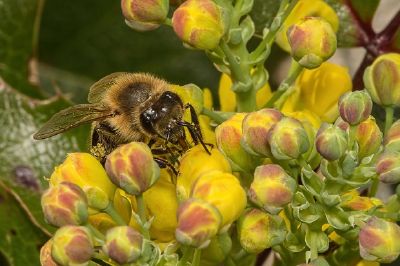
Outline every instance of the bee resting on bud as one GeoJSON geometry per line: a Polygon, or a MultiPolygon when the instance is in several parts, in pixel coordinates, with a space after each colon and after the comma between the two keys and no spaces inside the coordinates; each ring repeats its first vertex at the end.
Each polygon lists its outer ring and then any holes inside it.
{"type": "Polygon", "coordinates": [[[327,123],[323,123],[318,131],[316,138],[316,146],[317,150],[321,155],[321,156],[330,161],[336,160],[342,157],[346,151],[347,145],[347,137],[345,132],[341,129],[334,125],[331,125],[327,123]]]}
{"type": "Polygon", "coordinates": [[[339,109],[340,115],[344,121],[348,122],[351,125],[356,125],[366,120],[370,116],[372,109],[372,103],[371,98],[366,91],[356,91],[350,92],[344,94],[340,97],[338,105],[339,105],[339,109]]]}
{"type": "Polygon", "coordinates": [[[297,23],[290,27],[287,32],[287,36],[291,49],[292,57],[302,66],[306,68],[311,69],[319,67],[321,64],[332,56],[336,50],[337,42],[335,33],[330,24],[325,20],[319,17],[305,17],[297,23]]]}
{"type": "Polygon", "coordinates": [[[160,168],[154,160],[150,148],[145,144],[141,142],[131,142],[116,149],[108,155],[105,165],[106,170],[112,182],[130,195],[139,195],[151,187],[158,179],[160,175],[160,168]]]}
{"type": "Polygon", "coordinates": [[[55,186],[51,186],[42,196],[41,203],[45,219],[50,224],[59,227],[66,225],[80,225],[86,223],[88,218],[88,207],[86,197],[84,193],[80,187],[70,182],[64,182],[55,186]]]}

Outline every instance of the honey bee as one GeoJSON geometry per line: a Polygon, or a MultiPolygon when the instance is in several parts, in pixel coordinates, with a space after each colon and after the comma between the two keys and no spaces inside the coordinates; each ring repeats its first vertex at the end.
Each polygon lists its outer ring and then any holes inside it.
{"type": "MultiPolygon", "coordinates": [[[[165,81],[146,73],[137,73],[117,72],[109,75],[99,80],[90,87],[88,97],[88,104],[79,104],[60,111],[51,117],[49,121],[45,123],[33,137],[38,140],[51,137],[83,124],[92,123],[91,146],[91,151],[103,164],[107,155],[117,147],[128,142],[137,141],[148,143],[150,147],[163,140],[166,144],[170,143],[178,147],[182,151],[189,149],[184,127],[187,129],[196,145],[199,141],[207,152],[209,152],[203,140],[196,112],[190,104],[184,104],[181,98],[175,92],[171,91],[171,85],[165,81]],[[188,108],[190,110],[192,122],[183,121],[184,110],[188,108]]],[[[162,168],[169,164],[165,159],[155,158],[162,168]]],[[[164,148],[165,153],[169,150],[164,148]]]]}

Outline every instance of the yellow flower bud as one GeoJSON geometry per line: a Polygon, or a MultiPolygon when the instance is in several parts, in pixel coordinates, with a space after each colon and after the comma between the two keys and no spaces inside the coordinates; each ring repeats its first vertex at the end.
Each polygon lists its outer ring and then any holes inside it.
{"type": "Polygon", "coordinates": [[[40,264],[43,266],[57,266],[57,264],[53,259],[51,256],[52,242],[54,241],[51,239],[49,239],[42,247],[40,250],[40,264]]]}
{"type": "Polygon", "coordinates": [[[287,31],[290,26],[298,22],[303,18],[308,16],[321,17],[328,21],[332,27],[335,32],[337,32],[339,27],[339,20],[337,15],[335,11],[331,6],[322,0],[299,0],[298,2],[287,18],[284,22],[282,26],[277,35],[276,40],[277,44],[285,51],[290,52],[290,46],[286,34],[287,31]]]}
{"type": "Polygon", "coordinates": [[[175,32],[181,40],[199,49],[206,50],[212,50],[216,48],[224,34],[225,27],[223,19],[224,20],[221,8],[213,0],[187,0],[175,10],[172,19],[172,24],[175,32]]]}
{"type": "Polygon", "coordinates": [[[330,161],[334,161],[340,159],[344,155],[347,148],[347,142],[348,142],[346,133],[338,127],[330,124],[324,123],[319,130],[317,134],[316,141],[316,147],[319,153],[326,159],[330,161]]]}
{"type": "Polygon", "coordinates": [[[396,122],[392,124],[385,137],[384,141],[385,149],[388,150],[395,151],[399,151],[400,153],[400,120],[397,120],[396,122]]]}
{"type": "Polygon", "coordinates": [[[370,116],[369,118],[358,125],[356,131],[356,138],[359,148],[358,154],[359,158],[363,158],[371,155],[376,153],[382,144],[383,134],[380,129],[376,122],[374,117],[370,116]]]}
{"type": "Polygon", "coordinates": [[[211,171],[213,172],[208,172],[199,177],[194,185],[190,197],[202,199],[210,203],[217,208],[222,216],[222,226],[228,225],[234,222],[241,214],[246,206],[247,201],[246,194],[240,183],[236,177],[229,173],[224,173],[220,171],[211,171]]]}
{"type": "Polygon", "coordinates": [[[306,17],[290,27],[287,32],[287,36],[291,47],[291,55],[300,65],[306,68],[311,69],[319,67],[321,64],[332,56],[336,50],[337,42],[335,33],[330,24],[324,19],[316,17],[306,17]]]}
{"type": "Polygon", "coordinates": [[[211,149],[211,154],[208,154],[201,145],[197,145],[186,152],[182,157],[180,161],[179,174],[177,181],[177,192],[180,199],[184,199],[188,198],[194,182],[198,179],[197,178],[206,173],[211,171],[218,170],[224,172],[231,173],[231,169],[230,165],[228,161],[225,157],[219,150],[215,148],[211,149]]]}
{"type": "Polygon", "coordinates": [[[89,204],[97,202],[96,198],[92,199],[93,194],[86,191],[93,191],[92,189],[99,191],[108,197],[108,201],[113,199],[116,187],[110,180],[100,162],[94,157],[87,153],[72,153],[67,156],[65,161],[60,165],[56,167],[50,178],[50,185],[54,186],[65,181],[73,183],[82,188],[88,199],[89,206],[94,208],[89,209],[90,213],[95,213],[99,211],[89,204]]]}
{"type": "Polygon", "coordinates": [[[351,125],[356,125],[366,120],[370,116],[372,109],[372,101],[370,95],[365,91],[355,91],[353,92],[348,92],[342,95],[339,100],[339,109],[340,115],[342,119],[351,125]]]}
{"type": "Polygon", "coordinates": [[[364,83],[366,88],[371,96],[372,100],[376,103],[383,106],[400,106],[400,54],[394,53],[387,53],[389,54],[384,54],[375,59],[372,65],[367,68],[364,73],[364,83]]]}
{"type": "Polygon", "coordinates": [[[376,165],[376,171],[379,176],[380,181],[391,184],[392,183],[399,183],[400,181],[400,152],[392,151],[385,151],[378,159],[376,165]]]}

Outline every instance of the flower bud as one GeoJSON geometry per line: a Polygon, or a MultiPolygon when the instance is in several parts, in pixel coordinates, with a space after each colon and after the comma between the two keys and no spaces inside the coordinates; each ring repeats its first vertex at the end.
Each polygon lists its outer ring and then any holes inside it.
{"type": "Polygon", "coordinates": [[[287,36],[291,49],[291,53],[294,59],[302,66],[306,68],[311,69],[319,67],[321,64],[332,56],[336,50],[337,42],[335,33],[330,24],[325,20],[319,17],[305,17],[297,23],[290,27],[287,32],[287,36]]]}
{"type": "Polygon", "coordinates": [[[382,143],[383,134],[377,124],[374,117],[370,116],[368,119],[362,122],[357,126],[356,133],[356,138],[359,148],[358,154],[359,158],[363,158],[371,155],[377,152],[382,143]]]}
{"type": "Polygon", "coordinates": [[[384,143],[385,149],[388,150],[395,151],[399,151],[400,153],[400,120],[397,120],[396,122],[392,124],[392,125],[385,136],[384,143]]]}
{"type": "Polygon", "coordinates": [[[79,265],[88,263],[94,253],[93,242],[92,237],[89,230],[85,227],[81,226],[72,226],[68,225],[60,228],[56,232],[53,237],[53,241],[51,254],[53,258],[58,264],[65,265],[79,265]]]}
{"type": "Polygon", "coordinates": [[[277,214],[285,205],[291,202],[297,185],[296,181],[285,172],[279,165],[273,164],[269,164],[265,165],[262,165],[256,168],[253,181],[248,192],[249,199],[258,206],[273,214],[277,214]]]}
{"type": "Polygon", "coordinates": [[[243,121],[242,127],[243,133],[242,144],[244,148],[252,153],[263,156],[270,157],[271,153],[267,138],[269,130],[283,117],[280,111],[274,109],[270,109],[266,108],[258,111],[247,114],[243,121]]]}
{"type": "Polygon", "coordinates": [[[310,145],[307,134],[302,124],[298,120],[289,117],[285,117],[276,124],[269,132],[268,137],[268,141],[270,145],[273,156],[277,159],[282,160],[295,159],[299,158],[302,154],[308,151],[310,145]]]}
{"type": "Polygon", "coordinates": [[[246,114],[244,113],[237,113],[230,118],[219,125],[215,130],[216,138],[217,145],[220,151],[227,157],[235,171],[250,170],[254,169],[257,164],[257,160],[256,160],[249,154],[245,151],[241,145],[242,131],[242,122],[246,114]]]}
{"type": "Polygon", "coordinates": [[[211,238],[216,235],[220,227],[221,221],[221,215],[217,209],[212,205],[203,200],[192,198],[180,204],[177,214],[178,224],[175,234],[177,241],[182,244],[199,248],[207,246],[209,243],[211,238]]]}
{"type": "Polygon", "coordinates": [[[54,186],[65,181],[73,183],[82,188],[86,195],[89,207],[93,208],[88,210],[92,213],[98,212],[98,204],[103,205],[105,200],[113,201],[113,200],[116,187],[110,180],[100,162],[93,156],[87,153],[70,153],[64,162],[56,168],[50,178],[50,185],[54,186]],[[103,197],[107,195],[107,199],[103,197]],[[102,203],[99,203],[99,198],[102,203]],[[92,191],[98,191],[95,193],[92,191]],[[99,197],[99,194],[103,196],[99,197]]]}
{"type": "Polygon", "coordinates": [[[249,253],[259,253],[265,249],[269,248],[280,238],[277,235],[279,229],[278,225],[274,219],[271,215],[257,209],[250,209],[246,210],[239,220],[238,225],[238,230],[239,240],[242,247],[249,253]]]}
{"type": "Polygon", "coordinates": [[[334,161],[342,157],[346,151],[347,145],[347,140],[346,133],[342,130],[334,125],[329,125],[331,124],[324,123],[318,131],[316,139],[316,146],[317,150],[321,155],[321,156],[330,161],[334,161]]]}
{"type": "Polygon", "coordinates": [[[366,91],[356,91],[352,92],[349,92],[342,95],[339,100],[339,109],[340,115],[344,121],[348,122],[351,125],[356,125],[366,120],[370,116],[372,109],[372,103],[371,98],[366,91]]]}
{"type": "Polygon", "coordinates": [[[399,80],[400,72],[400,54],[394,53],[387,53],[389,54],[384,54],[375,59],[372,65],[367,68],[364,73],[364,83],[366,88],[371,96],[372,100],[376,103],[383,106],[400,106],[400,78],[399,80]]]}
{"type": "Polygon", "coordinates": [[[132,228],[128,226],[118,226],[114,227],[107,231],[105,238],[105,243],[102,248],[105,253],[109,257],[115,261],[119,264],[124,264],[131,263],[137,260],[140,256],[142,252],[142,247],[143,239],[142,235],[132,228]]]}
{"type": "Polygon", "coordinates": [[[225,28],[222,10],[213,0],[187,0],[175,10],[172,20],[173,29],[180,39],[194,47],[203,50],[212,50],[217,47],[224,33],[225,28]]]}
{"type": "Polygon", "coordinates": [[[165,21],[167,17],[169,9],[169,0],[121,0],[121,6],[122,12],[126,20],[127,25],[136,30],[141,31],[146,31],[155,29],[159,27],[161,23],[165,21]]]}
{"type": "Polygon", "coordinates": [[[141,194],[148,189],[158,180],[160,173],[160,168],[154,160],[150,149],[146,144],[139,142],[131,142],[116,149],[108,155],[105,165],[106,170],[112,182],[130,195],[137,195],[141,194]]]}
{"type": "Polygon", "coordinates": [[[359,235],[359,240],[360,254],[362,258],[368,260],[372,260],[384,263],[389,263],[395,260],[399,256],[400,252],[400,242],[398,241],[400,237],[400,228],[397,224],[372,216],[367,222],[361,229],[359,235]]]}
{"type": "Polygon", "coordinates": [[[382,201],[376,198],[373,198],[360,196],[357,190],[354,190],[344,194],[341,196],[341,200],[340,207],[341,207],[345,210],[354,211],[367,211],[373,208],[375,208],[383,205],[382,201]]]}
{"type": "Polygon", "coordinates": [[[84,193],[80,187],[70,182],[64,182],[49,188],[42,196],[41,203],[45,219],[49,224],[59,227],[66,225],[80,225],[86,223],[88,216],[88,207],[86,197],[84,193]]]}
{"type": "Polygon", "coordinates": [[[235,176],[229,173],[225,173],[218,171],[212,171],[214,172],[209,172],[199,177],[193,186],[191,194],[191,197],[195,198],[199,198],[204,200],[216,207],[222,216],[222,222],[221,226],[229,225],[230,224],[237,220],[245,208],[247,202],[246,193],[235,176]]]}
{"type": "Polygon", "coordinates": [[[390,151],[385,151],[379,158],[376,165],[376,171],[379,176],[380,181],[384,182],[385,183],[399,183],[400,181],[400,152],[390,151]]]}
{"type": "Polygon", "coordinates": [[[57,264],[53,259],[51,256],[52,242],[54,241],[51,239],[49,239],[42,247],[40,250],[40,264],[43,266],[57,266],[57,264]]]}
{"type": "Polygon", "coordinates": [[[187,199],[189,195],[194,182],[202,175],[208,172],[218,170],[224,172],[231,173],[231,168],[229,162],[225,157],[219,150],[215,148],[211,150],[211,154],[208,154],[201,145],[198,145],[185,152],[180,161],[179,174],[177,181],[177,193],[181,199],[187,199]]]}

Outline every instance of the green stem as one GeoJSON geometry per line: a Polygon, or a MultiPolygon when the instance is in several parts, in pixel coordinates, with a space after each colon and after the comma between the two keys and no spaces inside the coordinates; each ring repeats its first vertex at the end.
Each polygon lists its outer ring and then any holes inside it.
{"type": "Polygon", "coordinates": [[[374,197],[376,194],[378,190],[380,181],[378,177],[374,178],[371,186],[368,193],[368,197],[374,197]]]}
{"type": "Polygon", "coordinates": [[[163,23],[163,24],[168,26],[172,26],[172,22],[171,18],[166,18],[163,23]]]}
{"type": "Polygon", "coordinates": [[[287,78],[284,79],[281,83],[277,90],[273,95],[270,100],[266,103],[265,107],[266,107],[270,108],[274,106],[275,102],[280,99],[282,95],[286,92],[287,89],[293,85],[299,75],[300,75],[304,68],[296,62],[297,61],[292,60],[291,68],[290,69],[287,78]]]}
{"type": "Polygon", "coordinates": [[[141,232],[146,239],[150,239],[150,235],[148,229],[144,227],[145,223],[147,222],[146,215],[145,205],[144,201],[143,196],[141,193],[140,195],[136,195],[136,199],[138,211],[138,214],[140,218],[142,224],[141,227],[141,232]]]}
{"type": "Polygon", "coordinates": [[[393,123],[394,109],[392,106],[387,106],[389,107],[385,107],[386,116],[385,119],[385,132],[384,130],[385,136],[393,123]]]}
{"type": "Polygon", "coordinates": [[[207,116],[217,123],[217,124],[221,124],[223,122],[227,120],[227,118],[225,118],[220,114],[219,113],[204,107],[203,106],[202,113],[203,114],[207,116]]]}
{"type": "Polygon", "coordinates": [[[181,259],[178,264],[178,266],[186,266],[192,254],[193,248],[189,247],[186,247],[184,251],[183,250],[183,255],[181,259]]]}
{"type": "Polygon", "coordinates": [[[85,226],[90,230],[95,237],[102,241],[105,239],[105,236],[98,230],[92,225],[89,223],[88,222],[85,226]]]}
{"type": "Polygon", "coordinates": [[[349,137],[348,150],[352,150],[352,149],[354,145],[355,139],[356,141],[356,136],[357,126],[353,125],[350,125],[349,133],[349,137]]]}
{"type": "Polygon", "coordinates": [[[240,112],[249,112],[253,111],[257,108],[256,103],[256,91],[252,89],[246,92],[234,92],[236,93],[237,111],[240,112]]]}
{"type": "Polygon", "coordinates": [[[192,263],[192,266],[198,266],[200,265],[201,251],[200,249],[196,248],[194,252],[192,263]]]}
{"type": "Polygon", "coordinates": [[[223,39],[220,44],[220,47],[224,53],[229,64],[230,69],[232,73],[234,80],[236,80],[245,84],[246,83],[246,79],[239,63],[236,59],[235,56],[227,44],[223,39]]]}
{"type": "Polygon", "coordinates": [[[119,214],[114,208],[112,203],[110,201],[110,203],[104,211],[106,213],[119,225],[127,225],[127,224],[119,214]]]}

